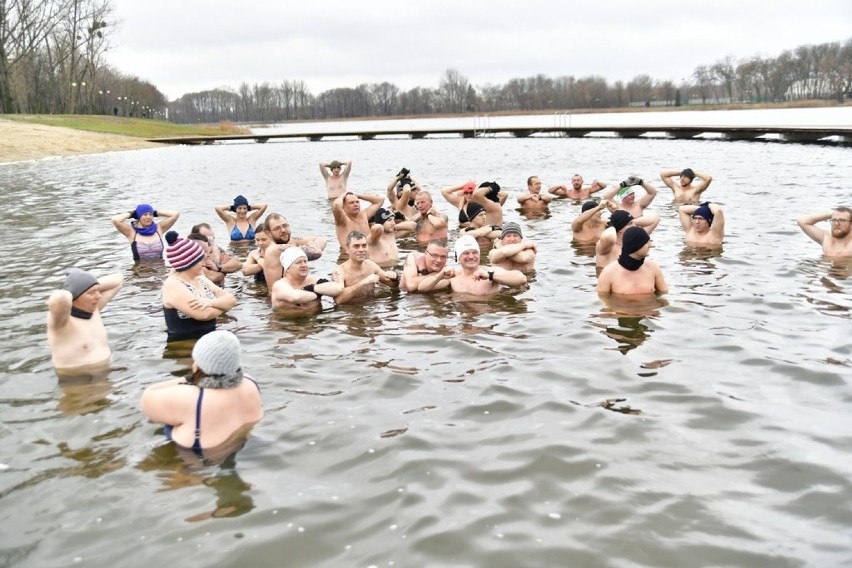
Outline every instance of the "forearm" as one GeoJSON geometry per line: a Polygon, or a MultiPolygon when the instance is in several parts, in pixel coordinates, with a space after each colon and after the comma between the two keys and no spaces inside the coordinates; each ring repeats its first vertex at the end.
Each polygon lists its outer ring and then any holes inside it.
{"type": "Polygon", "coordinates": [[[438,285],[443,279],[443,275],[441,271],[436,273],[427,275],[420,281],[416,289],[421,292],[429,292],[435,289],[438,285]]]}
{"type": "Polygon", "coordinates": [[[798,225],[814,225],[819,222],[829,220],[832,216],[833,212],[829,211],[824,213],[817,213],[801,216],[797,219],[798,225]]]}
{"type": "Polygon", "coordinates": [[[520,271],[514,270],[510,270],[506,271],[495,271],[493,277],[493,281],[499,284],[510,286],[510,287],[519,286],[527,282],[527,278],[520,271]]]}

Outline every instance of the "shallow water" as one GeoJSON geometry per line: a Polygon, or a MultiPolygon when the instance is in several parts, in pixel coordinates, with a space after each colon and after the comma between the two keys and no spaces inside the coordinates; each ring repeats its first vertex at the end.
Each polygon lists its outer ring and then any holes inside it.
{"type": "MultiPolygon", "coordinates": [[[[852,267],[826,260],[795,224],[796,215],[851,202],[852,155],[847,148],[739,142],[543,138],[449,139],[266,143],[167,148],[1,166],[0,184],[10,205],[0,227],[3,267],[0,488],[0,565],[38,566],[167,564],[273,566],[530,566],[839,565],[852,562],[851,322],[852,267]],[[573,172],[614,182],[636,172],[663,189],[653,206],[663,217],[651,252],[666,274],[671,293],[638,315],[616,314],[596,297],[594,259],[570,243],[570,223],[580,207],[564,201],[554,203],[547,218],[530,220],[508,206],[505,219],[518,221],[539,246],[537,269],[529,287],[480,302],[460,303],[446,295],[420,296],[386,292],[369,305],[331,307],[309,317],[279,318],[250,279],[229,275],[227,285],[240,302],[219,324],[241,337],[245,369],[261,382],[266,415],[241,451],[222,467],[198,467],[179,456],[137,409],[144,386],[187,371],[186,353],[167,349],[158,292],[166,271],[158,265],[133,266],[127,245],[108,218],[143,201],[182,212],[178,231],[206,219],[225,237],[212,207],[241,193],[287,216],[296,234],[334,235],[317,162],[353,158],[352,190],[380,192],[403,164],[428,190],[469,179],[496,179],[514,195],[533,173],[547,186],[568,181],[573,172]],[[68,264],[125,274],[125,287],[103,313],[114,352],[114,368],[104,381],[60,386],[51,368],[44,332],[45,300],[68,264]],[[685,247],[670,194],[655,175],[662,168],[689,166],[715,175],[707,196],[725,206],[728,234],[723,252],[711,254],[685,247]],[[598,403],[623,398],[607,410],[598,403]]],[[[311,269],[328,274],[339,256],[336,243],[311,269]]]]}

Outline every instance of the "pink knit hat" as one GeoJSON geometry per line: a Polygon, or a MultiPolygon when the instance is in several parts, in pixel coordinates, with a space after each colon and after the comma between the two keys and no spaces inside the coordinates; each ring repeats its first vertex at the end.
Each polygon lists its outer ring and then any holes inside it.
{"type": "Polygon", "coordinates": [[[178,237],[178,232],[170,231],[165,235],[168,245],[166,252],[166,257],[171,267],[179,272],[187,270],[202,260],[205,256],[205,252],[197,241],[178,237]]]}

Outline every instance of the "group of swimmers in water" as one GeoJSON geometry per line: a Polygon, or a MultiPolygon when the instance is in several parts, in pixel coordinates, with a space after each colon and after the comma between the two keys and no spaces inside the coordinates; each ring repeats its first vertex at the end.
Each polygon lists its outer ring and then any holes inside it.
{"type": "MultiPolygon", "coordinates": [[[[273,308],[281,312],[318,310],[324,295],[341,304],[370,299],[379,283],[417,294],[449,289],[463,298],[492,295],[502,286],[522,287],[535,267],[537,243],[524,239],[521,225],[503,220],[503,208],[509,194],[496,182],[467,182],[442,188],[441,196],[458,210],[458,232],[452,247],[459,266],[449,266],[449,217],[434,205],[433,198],[404,167],[390,182],[385,196],[355,193],[347,190],[352,161],[320,163],[343,259],[328,279],[311,274],[309,262],[322,256],[328,240],[320,236],[294,237],[286,218],[273,212],[260,221],[269,206],[237,196],[232,203],[214,207],[232,242],[256,244],[243,261],[216,245],[214,231],[208,223],[197,224],[185,238],[172,231],[180,213],[143,204],[111,218],[116,229],[128,240],[134,260],[166,259],[171,269],[161,288],[168,342],[194,339],[192,375],[187,379],[174,379],[149,386],[143,394],[142,409],[152,421],[164,424],[170,440],[196,453],[219,446],[237,434],[245,432],[263,416],[258,385],[241,371],[239,341],[231,332],[216,330],[216,318],[236,306],[237,298],[223,287],[225,275],[239,271],[267,285],[273,308]],[[398,238],[412,236],[423,249],[410,252],[399,269],[398,238]]],[[[556,185],[544,191],[538,176],[528,177],[526,190],[516,197],[520,210],[532,214],[546,212],[553,199],[569,199],[583,205],[572,223],[573,241],[595,246],[598,294],[637,298],[662,294],[669,290],[659,265],[650,259],[651,235],[661,221],[657,213],[646,210],[658,193],[653,184],[635,175],[615,185],[596,180],[586,186],[581,175],[574,175],[569,185],[556,185]]],[[[123,286],[120,272],[99,278],[78,268],[70,268],[62,289],[52,292],[48,300],[47,336],[58,377],[86,376],[109,369],[112,356],[100,312],[123,286]]],[[[702,200],[713,176],[688,169],[661,171],[660,178],[672,190],[687,245],[718,249],[724,241],[725,213],[718,204],[702,200]]],[[[797,224],[832,257],[852,257],[852,209],[839,207],[833,211],[801,216],[797,224]],[[828,232],[816,225],[830,220],[828,232]]]]}

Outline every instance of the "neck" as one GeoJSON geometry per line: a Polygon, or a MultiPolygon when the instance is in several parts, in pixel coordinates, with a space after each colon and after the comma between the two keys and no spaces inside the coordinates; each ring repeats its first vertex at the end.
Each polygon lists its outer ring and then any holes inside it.
{"type": "Polygon", "coordinates": [[[632,255],[628,255],[622,253],[617,260],[620,266],[630,271],[636,271],[644,264],[645,258],[637,258],[632,255]]]}
{"type": "Polygon", "coordinates": [[[87,320],[92,318],[93,312],[88,312],[72,305],[71,312],[71,316],[78,318],[87,320]]]}

